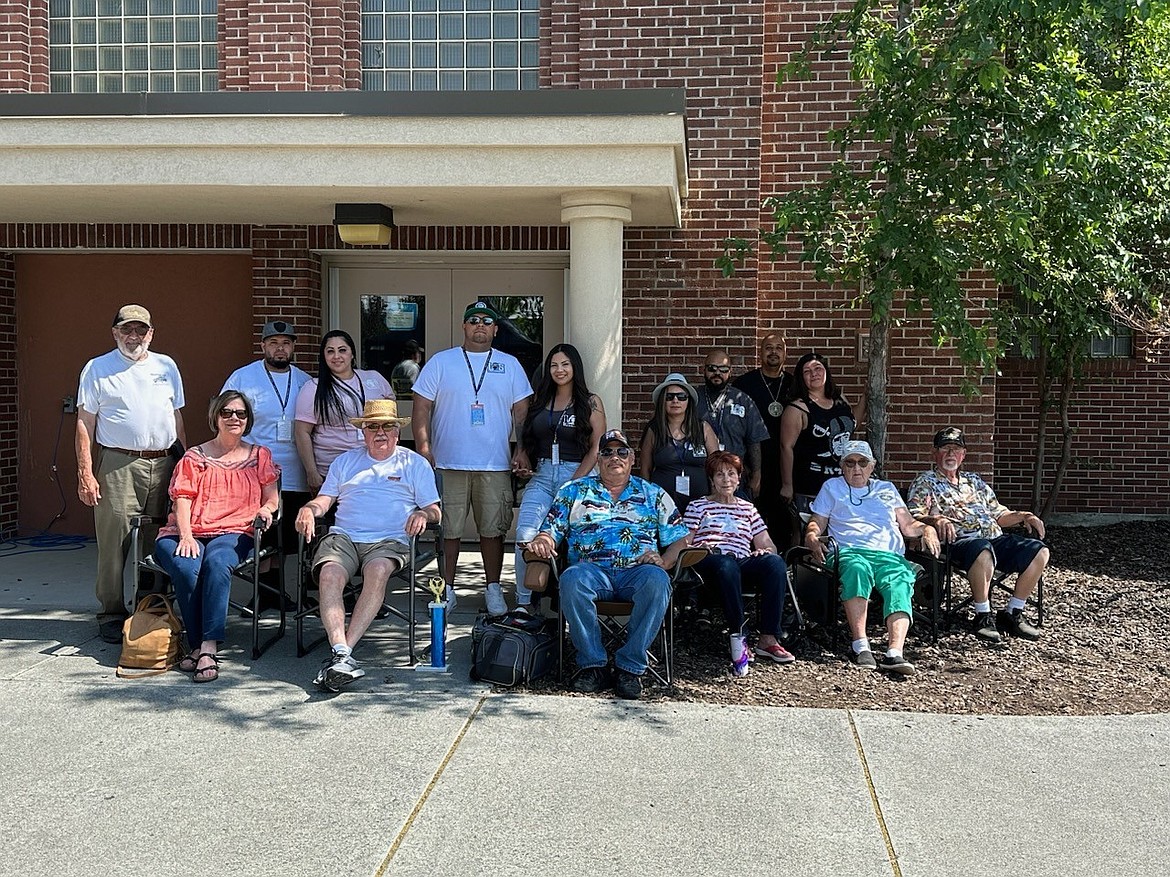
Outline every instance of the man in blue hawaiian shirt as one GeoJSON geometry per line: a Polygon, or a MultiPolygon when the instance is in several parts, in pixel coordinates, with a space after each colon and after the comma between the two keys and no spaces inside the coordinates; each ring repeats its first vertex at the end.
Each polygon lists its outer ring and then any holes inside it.
{"type": "Polygon", "coordinates": [[[598,692],[608,687],[607,660],[594,600],[618,600],[633,602],[626,643],[614,654],[616,694],[629,700],[641,695],[641,678],[647,667],[647,650],[660,629],[672,590],[669,573],[680,551],[688,545],[689,534],[672,499],[661,487],[631,475],[634,453],[627,438],[618,430],[609,430],[599,441],[599,474],[570,481],[559,489],[543,527],[528,549],[541,558],[552,558],[563,539],[567,544],[569,565],[560,577],[561,602],[580,667],[574,686],[578,692],[598,692]]]}

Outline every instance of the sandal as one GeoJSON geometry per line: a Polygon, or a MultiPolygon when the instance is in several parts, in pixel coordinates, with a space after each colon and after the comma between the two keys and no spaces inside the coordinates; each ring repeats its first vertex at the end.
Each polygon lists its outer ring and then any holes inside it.
{"type": "Polygon", "coordinates": [[[210,666],[195,670],[193,677],[194,683],[202,683],[214,681],[218,679],[219,673],[218,671],[219,663],[218,655],[204,652],[197,655],[196,662],[204,657],[210,657],[214,663],[210,666]]]}
{"type": "Polygon", "coordinates": [[[188,673],[192,673],[196,672],[199,654],[192,652],[182,658],[176,666],[181,672],[188,673]]]}

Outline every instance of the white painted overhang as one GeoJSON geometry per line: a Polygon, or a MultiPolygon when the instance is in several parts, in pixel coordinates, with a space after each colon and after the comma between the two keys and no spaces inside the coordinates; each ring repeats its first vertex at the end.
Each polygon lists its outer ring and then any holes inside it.
{"type": "Polygon", "coordinates": [[[393,208],[398,226],[561,225],[561,195],[582,191],[621,192],[632,198],[632,226],[679,227],[687,183],[685,97],[682,89],[605,89],[501,92],[270,92],[104,95],[0,94],[0,222],[106,223],[330,224],[337,202],[379,202],[393,208]]]}

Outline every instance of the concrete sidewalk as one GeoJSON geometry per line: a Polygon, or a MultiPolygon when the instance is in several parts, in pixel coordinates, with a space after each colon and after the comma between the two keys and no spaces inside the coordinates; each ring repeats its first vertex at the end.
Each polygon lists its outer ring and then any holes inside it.
{"type": "Polygon", "coordinates": [[[0,556],[0,820],[0,872],[16,875],[514,875],[899,875],[1163,875],[1170,865],[1170,721],[1167,717],[1009,718],[627,702],[604,698],[500,692],[467,681],[467,631],[480,597],[463,590],[453,632],[451,674],[432,676],[406,668],[404,625],[382,621],[358,653],[368,675],[340,696],[322,695],[310,684],[325,650],[297,660],[291,635],[254,663],[243,648],[245,623],[233,619],[220,681],[196,686],[180,672],[134,682],[113,677],[119,648],[97,639],[92,594],[92,546],[80,550],[0,556]]]}

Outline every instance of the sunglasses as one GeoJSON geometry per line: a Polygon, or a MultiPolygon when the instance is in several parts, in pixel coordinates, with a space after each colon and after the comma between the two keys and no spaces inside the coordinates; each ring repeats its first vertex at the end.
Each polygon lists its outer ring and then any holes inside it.
{"type": "Polygon", "coordinates": [[[227,419],[235,419],[245,421],[247,420],[247,413],[246,409],[239,409],[221,408],[218,413],[220,418],[227,419]]]}
{"type": "Polygon", "coordinates": [[[123,336],[129,336],[134,335],[140,337],[144,337],[152,330],[148,327],[119,326],[118,329],[123,336]]]}
{"type": "Polygon", "coordinates": [[[853,468],[862,469],[869,465],[869,461],[865,460],[847,459],[842,461],[842,468],[853,468]]]}
{"type": "Polygon", "coordinates": [[[668,401],[686,401],[688,398],[688,394],[684,391],[682,392],[664,392],[664,398],[668,401]]]}
{"type": "Polygon", "coordinates": [[[630,457],[633,453],[632,449],[625,447],[620,447],[614,448],[608,447],[599,450],[599,456],[605,458],[616,456],[622,459],[630,457]]]}
{"type": "Polygon", "coordinates": [[[730,372],[731,368],[727,365],[706,365],[706,371],[708,372],[726,374],[730,372]]]}
{"type": "Polygon", "coordinates": [[[481,325],[490,326],[495,324],[495,318],[488,316],[471,316],[464,321],[470,325],[481,325]]]}
{"type": "Polygon", "coordinates": [[[372,432],[376,434],[380,432],[387,433],[400,428],[397,424],[385,423],[377,423],[375,424],[366,424],[362,427],[368,431],[372,432]]]}

